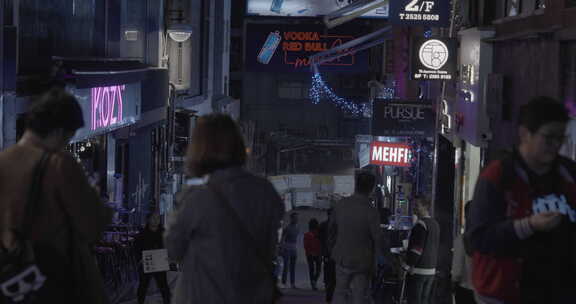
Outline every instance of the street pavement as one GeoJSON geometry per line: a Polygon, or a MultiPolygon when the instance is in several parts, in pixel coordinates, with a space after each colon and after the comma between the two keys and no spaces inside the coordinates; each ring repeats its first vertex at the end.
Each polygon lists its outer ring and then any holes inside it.
{"type": "MultiPolygon", "coordinates": [[[[300,222],[299,223],[301,234],[299,241],[299,246],[298,257],[296,267],[296,289],[286,288],[281,289],[284,295],[278,304],[322,304],[326,303],[324,299],[323,283],[321,274],[318,284],[320,290],[316,291],[312,290],[309,279],[308,268],[303,247],[303,235],[308,229],[308,222],[311,218],[315,218],[321,222],[326,219],[325,212],[311,209],[309,210],[298,210],[300,222]]],[[[154,280],[151,280],[149,291],[145,304],[162,304],[162,298],[156,288],[154,280]]],[[[174,288],[177,277],[177,273],[170,272],[169,275],[169,282],[172,289],[174,288]]],[[[137,299],[123,302],[120,304],[137,304],[137,299]]]]}

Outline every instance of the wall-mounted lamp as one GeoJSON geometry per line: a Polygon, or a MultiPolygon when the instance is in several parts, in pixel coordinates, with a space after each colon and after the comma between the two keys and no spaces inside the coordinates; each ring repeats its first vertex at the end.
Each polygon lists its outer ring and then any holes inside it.
{"type": "Polygon", "coordinates": [[[190,25],[182,24],[173,24],[168,27],[168,28],[167,32],[171,39],[177,42],[181,43],[187,41],[191,36],[193,31],[191,26],[190,25]]]}

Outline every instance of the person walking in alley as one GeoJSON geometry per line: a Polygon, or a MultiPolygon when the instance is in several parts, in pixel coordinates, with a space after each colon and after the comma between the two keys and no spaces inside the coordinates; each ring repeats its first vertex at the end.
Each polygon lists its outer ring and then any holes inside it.
{"type": "MultiPolygon", "coordinates": [[[[135,244],[135,250],[139,260],[143,258],[142,254],[144,250],[152,250],[165,248],[163,238],[164,229],[163,228],[160,221],[160,214],[156,213],[152,213],[147,216],[146,225],[140,234],[136,237],[135,244]]],[[[139,284],[137,292],[138,302],[140,304],[144,304],[149,284],[151,279],[154,278],[157,286],[161,293],[164,304],[170,304],[170,290],[167,277],[167,272],[144,273],[142,267],[140,270],[139,284]]]]}
{"type": "Polygon", "coordinates": [[[240,130],[232,118],[222,114],[209,114],[199,118],[192,134],[193,142],[189,145],[186,158],[186,165],[189,176],[206,179],[206,184],[190,186],[184,190],[174,211],[169,217],[165,234],[165,243],[170,260],[177,261],[182,265],[182,271],[178,278],[172,301],[178,304],[268,304],[273,302],[277,296],[276,282],[272,262],[275,257],[275,248],[278,241],[277,234],[284,211],[284,204],[274,187],[267,179],[253,175],[242,168],[246,161],[246,150],[240,130]]]}
{"type": "Polygon", "coordinates": [[[332,209],[327,209],[327,219],[320,224],[319,229],[319,238],[321,243],[322,249],[323,276],[325,288],[325,298],[327,303],[331,303],[332,301],[336,283],[336,276],[335,263],[331,256],[332,247],[329,243],[329,228],[331,220],[332,209]]]}
{"type": "Polygon", "coordinates": [[[321,245],[318,234],[319,224],[317,219],[314,218],[309,221],[309,230],[304,236],[304,246],[308,265],[309,269],[309,273],[311,286],[313,290],[317,290],[317,282],[320,275],[322,269],[321,256],[321,245]]]}
{"type": "Polygon", "coordinates": [[[536,97],[520,108],[518,123],[519,146],[513,152],[501,159],[492,161],[482,172],[477,182],[473,200],[470,207],[470,228],[468,232],[472,249],[472,280],[479,299],[482,303],[529,304],[556,303],[561,304],[576,303],[574,284],[576,276],[576,163],[558,154],[566,136],[566,129],[569,118],[568,112],[563,104],[550,97],[536,97]]]}
{"type": "Polygon", "coordinates": [[[296,288],[295,281],[296,274],[295,273],[296,269],[297,255],[297,243],[300,232],[298,225],[298,213],[290,213],[290,218],[289,225],[283,229],[281,240],[281,254],[283,258],[283,264],[282,285],[287,286],[288,273],[290,273],[290,282],[292,288],[296,288]]]}
{"type": "Polygon", "coordinates": [[[407,250],[406,263],[407,268],[406,289],[408,304],[429,304],[433,303],[433,288],[438,256],[438,252],[440,231],[438,222],[430,216],[431,201],[427,198],[423,197],[415,197],[415,211],[418,219],[411,231],[407,250]]]}
{"type": "Polygon", "coordinates": [[[339,304],[351,303],[356,304],[372,302],[369,283],[376,268],[376,260],[380,253],[380,224],[378,210],[371,204],[370,197],[375,185],[375,175],[363,171],[356,174],[355,181],[355,190],[354,194],[339,201],[334,207],[330,229],[330,243],[334,244],[332,256],[336,264],[336,284],[333,304],[339,304]]]}
{"type": "Polygon", "coordinates": [[[6,253],[22,251],[25,240],[31,242],[36,264],[42,274],[36,273],[30,282],[30,275],[13,284],[2,281],[2,300],[9,293],[26,292],[29,286],[41,286],[36,295],[37,303],[75,303],[98,304],[107,303],[103,282],[90,248],[93,242],[97,241],[111,220],[112,212],[100,201],[99,194],[89,183],[85,173],[74,157],[64,150],[76,131],[84,125],[82,110],[76,98],[59,88],[53,88],[33,101],[31,107],[25,115],[25,132],[18,142],[0,153],[0,192],[2,196],[0,207],[1,252],[4,259],[6,253]],[[42,286],[39,280],[43,275],[47,279],[42,286]]]}

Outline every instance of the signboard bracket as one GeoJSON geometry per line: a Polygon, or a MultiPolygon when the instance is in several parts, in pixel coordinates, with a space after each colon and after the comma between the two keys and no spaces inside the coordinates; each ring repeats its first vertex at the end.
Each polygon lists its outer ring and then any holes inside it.
{"type": "Polygon", "coordinates": [[[328,28],[333,28],[337,26],[350,21],[365,14],[370,11],[384,6],[389,3],[389,0],[362,0],[350,4],[329,14],[324,17],[324,22],[328,28]]]}
{"type": "Polygon", "coordinates": [[[321,52],[309,57],[311,63],[313,68],[317,65],[321,64],[328,61],[334,60],[341,57],[346,56],[353,52],[361,51],[375,46],[384,43],[386,38],[385,34],[387,34],[392,28],[391,26],[387,26],[383,28],[372,33],[366,35],[345,43],[339,46],[335,47],[323,52],[321,52]]]}

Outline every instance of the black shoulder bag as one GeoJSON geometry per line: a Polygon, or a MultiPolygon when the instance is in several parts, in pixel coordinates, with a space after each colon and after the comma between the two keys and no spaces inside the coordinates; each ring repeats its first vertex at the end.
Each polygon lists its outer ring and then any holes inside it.
{"type": "Polygon", "coordinates": [[[257,258],[266,271],[270,278],[271,285],[273,298],[272,303],[276,303],[279,298],[282,297],[282,293],[278,288],[276,284],[276,278],[273,267],[272,258],[267,256],[258,245],[258,243],[246,226],[244,224],[238,213],[235,210],[220,190],[216,187],[207,183],[206,186],[213,191],[216,195],[221,204],[228,212],[233,219],[237,224],[239,230],[246,240],[251,246],[249,247],[253,248],[257,258]]]}
{"type": "Polygon", "coordinates": [[[50,155],[48,152],[44,152],[34,171],[24,215],[23,224],[19,231],[13,231],[16,238],[17,244],[16,248],[9,250],[0,245],[0,303],[17,303],[24,304],[33,303],[36,299],[36,295],[45,282],[46,278],[35,263],[35,259],[32,241],[29,238],[29,234],[23,231],[32,225],[31,221],[32,217],[36,214],[42,193],[42,181],[48,162],[50,155]]]}

